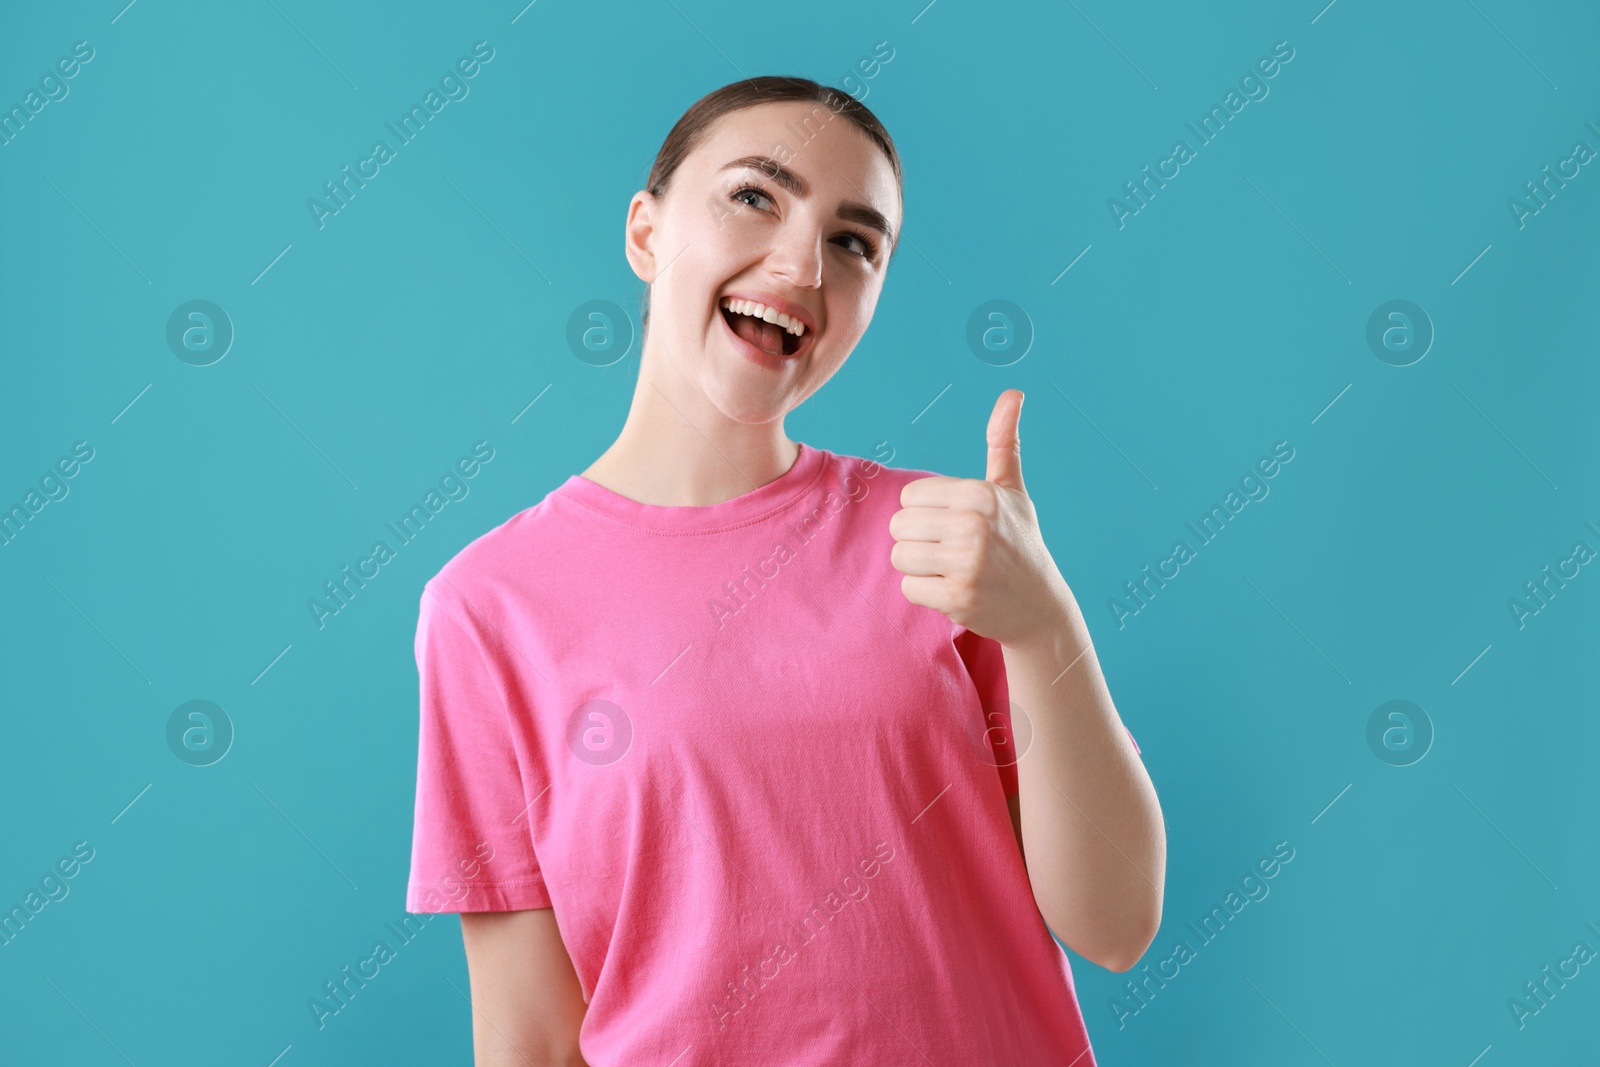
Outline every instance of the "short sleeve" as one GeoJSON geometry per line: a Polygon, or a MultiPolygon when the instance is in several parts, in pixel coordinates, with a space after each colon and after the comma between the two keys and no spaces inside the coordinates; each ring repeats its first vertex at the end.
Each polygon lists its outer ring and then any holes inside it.
{"type": "Polygon", "coordinates": [[[991,762],[996,762],[1004,796],[1009,797],[1019,794],[1019,783],[1016,764],[1018,759],[1012,724],[1002,648],[997,641],[963,628],[955,638],[956,648],[979,695],[982,712],[982,722],[976,727],[986,739],[993,754],[991,762]]]}
{"type": "Polygon", "coordinates": [[[472,613],[456,595],[429,582],[421,597],[414,649],[419,678],[420,717],[413,842],[405,910],[414,913],[512,911],[552,906],[533,847],[520,771],[512,739],[507,708],[493,654],[472,613]]]}
{"type": "MultiPolygon", "coordinates": [[[[956,648],[978,692],[983,712],[983,720],[995,757],[1005,796],[1009,797],[1019,794],[1016,748],[1002,646],[996,641],[963,628],[955,639],[956,648]]],[[[1136,752],[1141,752],[1136,738],[1123,726],[1136,752]]]]}

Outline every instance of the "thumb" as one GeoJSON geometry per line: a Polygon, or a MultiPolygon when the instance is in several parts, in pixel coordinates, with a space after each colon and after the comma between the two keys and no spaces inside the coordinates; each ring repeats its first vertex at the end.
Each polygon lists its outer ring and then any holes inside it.
{"type": "Polygon", "coordinates": [[[985,480],[1026,494],[1022,473],[1020,455],[1019,421],[1024,395],[1019,389],[1008,389],[998,398],[987,427],[987,459],[985,480]]]}

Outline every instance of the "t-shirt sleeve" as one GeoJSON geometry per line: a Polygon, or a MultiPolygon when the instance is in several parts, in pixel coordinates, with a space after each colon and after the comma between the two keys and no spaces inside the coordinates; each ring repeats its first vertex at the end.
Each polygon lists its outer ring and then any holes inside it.
{"type": "Polygon", "coordinates": [[[1020,793],[1016,763],[1018,759],[1003,658],[1003,650],[997,641],[964,629],[954,638],[957,650],[979,695],[983,719],[976,729],[982,731],[992,750],[1005,796],[1010,797],[1020,793]]]}
{"type": "Polygon", "coordinates": [[[474,614],[455,594],[429,583],[422,594],[414,648],[419,678],[420,716],[414,830],[405,910],[414,913],[512,911],[552,906],[533,847],[519,766],[511,735],[508,711],[491,648],[474,614]]]}
{"type": "MultiPolygon", "coordinates": [[[[996,641],[964,628],[955,639],[957,650],[978,692],[983,712],[983,725],[994,753],[1005,796],[1010,797],[1019,793],[1015,728],[1027,730],[1027,726],[1013,723],[1004,663],[1003,647],[996,641]]],[[[1137,741],[1124,724],[1124,729],[1137,752],[1141,752],[1137,741]]]]}

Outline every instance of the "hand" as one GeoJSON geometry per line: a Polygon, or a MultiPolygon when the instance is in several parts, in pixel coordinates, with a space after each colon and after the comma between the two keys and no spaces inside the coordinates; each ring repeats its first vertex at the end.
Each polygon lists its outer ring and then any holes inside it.
{"type": "Polygon", "coordinates": [[[1024,393],[1012,388],[999,396],[988,425],[986,477],[982,480],[939,476],[918,479],[905,484],[900,497],[901,509],[890,518],[890,532],[896,543],[891,552],[891,564],[904,575],[901,591],[910,602],[938,610],[960,626],[1014,648],[1057,625],[1072,595],[1046,547],[1022,479],[1018,426],[1024,393]]]}

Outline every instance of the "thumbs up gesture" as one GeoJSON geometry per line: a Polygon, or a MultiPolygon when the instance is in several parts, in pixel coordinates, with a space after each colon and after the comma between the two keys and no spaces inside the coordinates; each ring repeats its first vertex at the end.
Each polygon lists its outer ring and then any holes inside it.
{"type": "Polygon", "coordinates": [[[903,574],[902,592],[910,602],[939,610],[957,624],[1009,647],[1018,647],[1058,624],[1073,597],[1046,547],[1022,477],[1018,427],[1023,399],[1022,391],[1010,388],[999,396],[988,424],[986,476],[983,480],[940,476],[921,478],[905,484],[900,497],[901,509],[890,518],[889,530],[895,542],[890,563],[903,574]]]}

